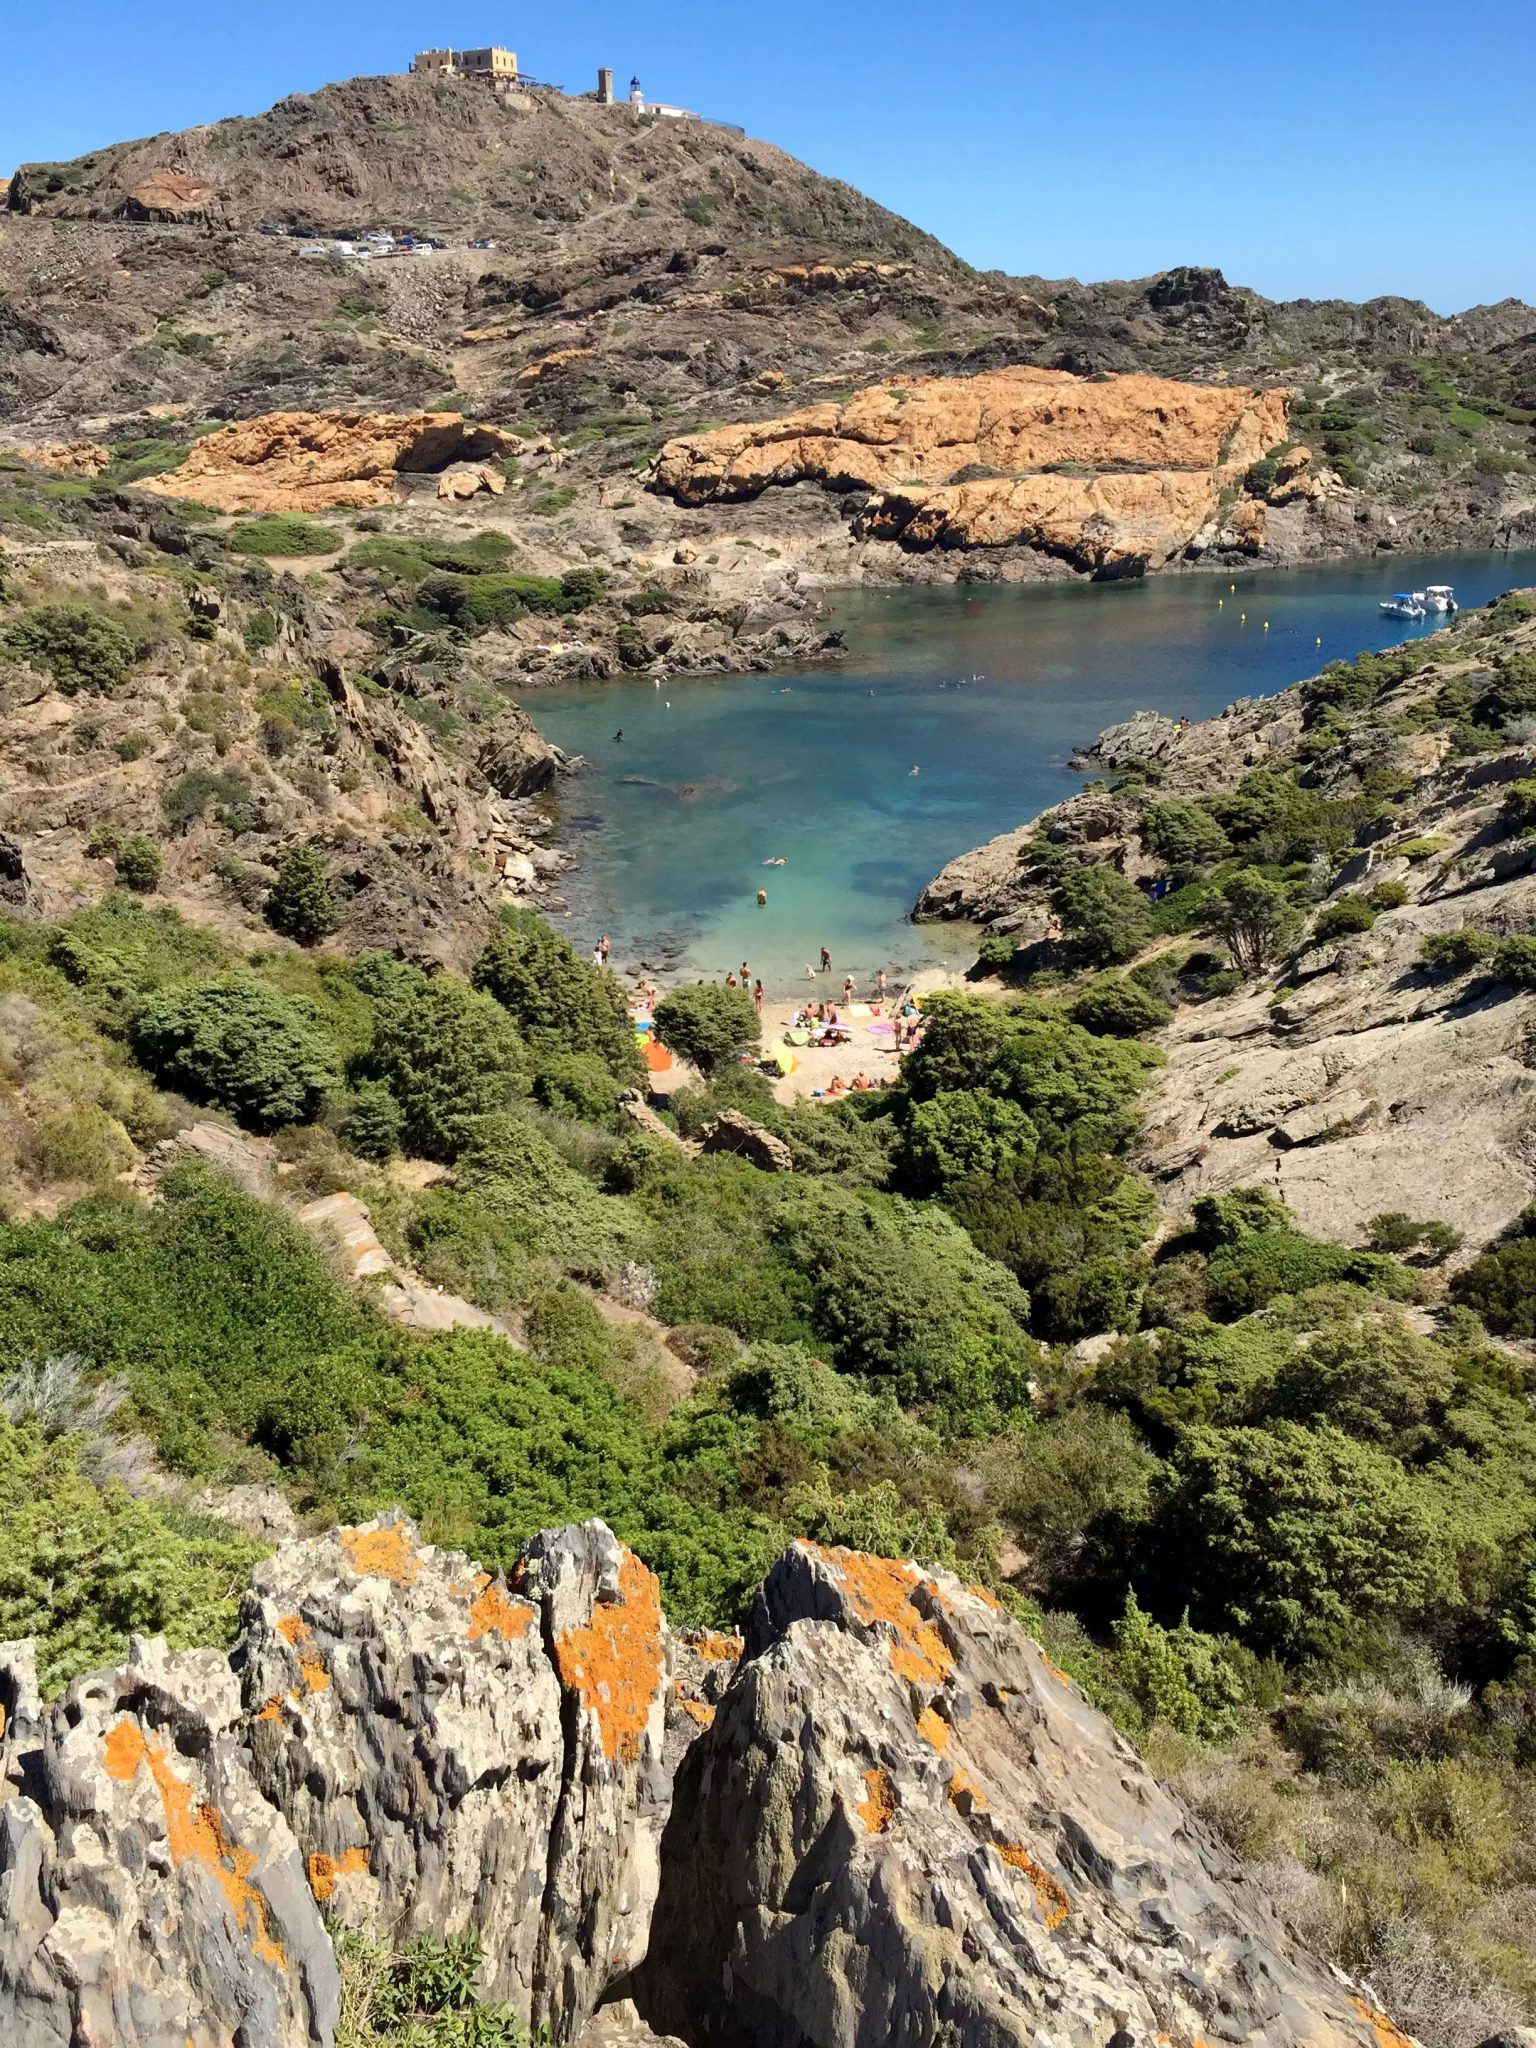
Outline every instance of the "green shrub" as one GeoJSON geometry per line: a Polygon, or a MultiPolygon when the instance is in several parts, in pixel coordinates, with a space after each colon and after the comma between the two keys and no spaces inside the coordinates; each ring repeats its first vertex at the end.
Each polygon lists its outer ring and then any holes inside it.
{"type": "Polygon", "coordinates": [[[1491,1330],[1500,1335],[1524,1339],[1536,1338],[1536,1204],[1522,1214],[1513,1237],[1483,1254],[1452,1280],[1449,1292],[1453,1301],[1476,1311],[1491,1330]]]}
{"type": "Polygon", "coordinates": [[[602,1059],[593,1053],[572,1052],[543,1054],[536,1058],[532,1079],[532,1093],[536,1101],[566,1119],[603,1128],[615,1127],[622,1085],[602,1059]]]}
{"type": "Polygon", "coordinates": [[[501,1003],[531,1047],[552,1053],[594,1054],[623,1082],[637,1081],[644,1072],[636,1036],[618,980],[607,970],[581,958],[567,939],[532,911],[509,909],[502,911],[472,972],[473,983],[501,1003]]]}
{"type": "Polygon", "coordinates": [[[405,1115],[386,1084],[364,1080],[359,1083],[339,1127],[339,1134],[349,1149],[361,1157],[382,1164],[400,1153],[405,1115]]]}
{"type": "Polygon", "coordinates": [[[114,695],[125,682],[137,658],[134,642],[124,627],[106,613],[84,602],[48,602],[30,606],[4,628],[0,643],[10,653],[49,674],[64,694],[114,695]]]}
{"type": "Polygon", "coordinates": [[[1293,1295],[1334,1282],[1348,1282],[1396,1299],[1412,1298],[1418,1290],[1411,1274],[1390,1258],[1313,1239],[1287,1225],[1252,1230],[1212,1254],[1208,1274],[1208,1298],[1212,1315],[1230,1320],[1259,1310],[1280,1295],[1293,1295]]]}
{"type": "Polygon", "coordinates": [[[758,1050],[762,1031],[750,993],[742,989],[700,983],[672,989],[658,1001],[654,1014],[656,1038],[674,1054],[696,1067],[706,1080],[742,1055],[758,1050]]]}
{"type": "Polygon", "coordinates": [[[1076,940],[1086,958],[1098,963],[1114,963],[1131,959],[1147,941],[1151,930],[1149,907],[1141,891],[1116,870],[1101,866],[1086,866],[1072,870],[1053,892],[1052,905],[1068,934],[1076,940]]]}
{"type": "Polygon", "coordinates": [[[507,1015],[493,999],[447,973],[431,977],[407,969],[390,995],[379,1004],[379,1022],[368,1057],[370,1077],[385,1082],[404,1115],[403,1140],[408,1150],[425,1158],[453,1161],[469,1142],[482,1118],[504,1110],[526,1092],[529,1078],[527,1050],[507,1015]]]}
{"type": "Polygon", "coordinates": [[[1518,990],[1525,991],[1536,989],[1536,935],[1512,935],[1500,940],[1492,957],[1491,971],[1497,979],[1518,990]]]}
{"type": "Polygon", "coordinates": [[[1133,1037],[1166,1024],[1171,1014],[1170,1006],[1158,1000],[1135,980],[1121,974],[1103,974],[1093,981],[1073,1000],[1068,1013],[1074,1022],[1096,1036],[1133,1037]]]}
{"type": "Polygon", "coordinates": [[[1425,835],[1394,844],[1390,849],[1392,855],[1416,862],[1429,858],[1447,848],[1451,842],[1443,836],[1425,835]]]}
{"type": "Polygon", "coordinates": [[[1420,965],[1436,975],[1455,976],[1470,972],[1493,958],[1499,942],[1493,934],[1480,928],[1467,926],[1454,931],[1430,935],[1423,940],[1418,957],[1420,965]]]}
{"type": "Polygon", "coordinates": [[[164,872],[164,856],[159,842],[146,834],[132,834],[118,842],[113,854],[118,880],[126,887],[140,894],[152,893],[158,886],[164,872]]]}
{"type": "Polygon", "coordinates": [[[481,1956],[478,1938],[473,1934],[442,1940],[426,1935],[397,1947],[378,1936],[338,1931],[336,1945],[342,1984],[342,2011],[336,2039],[346,2048],[526,2048],[527,2034],[508,2007],[483,2003],[480,1996],[481,1956]]]}
{"type": "Polygon", "coordinates": [[[89,1103],[50,1112],[40,1117],[32,1135],[32,1163],[40,1178],[52,1182],[77,1182],[101,1186],[134,1165],[134,1148],[120,1120],[103,1107],[89,1103]]]}
{"type": "Polygon", "coordinates": [[[221,821],[243,826],[243,821],[235,814],[249,801],[252,791],[251,779],[244,770],[237,768],[218,770],[203,768],[188,771],[165,791],[160,804],[173,828],[181,832],[204,816],[210,804],[215,805],[221,821]]]}
{"type": "Polygon", "coordinates": [[[1231,855],[1231,840],[1207,808],[1190,800],[1170,799],[1150,805],[1137,828],[1143,849],[1167,862],[1170,872],[1180,879],[1198,875],[1231,855]]]}
{"type": "Polygon", "coordinates": [[[1177,1629],[1167,1630],[1142,1611],[1133,1592],[1127,1594],[1124,1612],[1113,1628],[1113,1641],[1119,1675],[1149,1720],[1159,1720],[1183,1734],[1216,1742],[1234,1733],[1244,1688],[1222,1640],[1190,1627],[1187,1612],[1177,1629]]]}
{"type": "Polygon", "coordinates": [[[1536,779],[1524,779],[1509,784],[1501,803],[1499,813],[1500,822],[1511,832],[1524,833],[1536,828],[1536,779]]]}
{"type": "Polygon", "coordinates": [[[1459,1248],[1463,1241],[1462,1233],[1440,1220],[1415,1220],[1403,1212],[1382,1212],[1369,1219],[1366,1229],[1367,1243],[1373,1251],[1398,1256],[1419,1250],[1437,1263],[1459,1248]]]}
{"type": "Polygon", "coordinates": [[[1369,907],[1378,913],[1403,906],[1409,899],[1409,893],[1404,882],[1389,880],[1375,885],[1370,891],[1366,899],[1369,907]]]}
{"type": "Polygon", "coordinates": [[[321,856],[312,846],[297,845],[285,853],[263,906],[264,919],[274,930],[302,945],[311,945],[337,928],[338,915],[321,856]]]}
{"type": "Polygon", "coordinates": [[[1234,971],[1245,977],[1258,974],[1283,952],[1295,934],[1299,921],[1284,887],[1250,866],[1224,877],[1211,891],[1207,911],[1209,926],[1225,943],[1231,954],[1234,971]]]}
{"type": "Polygon", "coordinates": [[[340,1081],[330,1050],[305,1009],[256,981],[232,977],[163,992],[146,1003],[134,1027],[134,1048],[140,1060],[162,1085],[231,1112],[242,1122],[260,1131],[316,1118],[340,1081]]]}
{"type": "Polygon", "coordinates": [[[898,1158],[904,1178],[916,1192],[929,1193],[974,1176],[993,1177],[1027,1170],[1038,1141],[1038,1129],[1029,1116],[1012,1101],[971,1090],[943,1092],[912,1106],[902,1136],[898,1158]]]}
{"type": "Polygon", "coordinates": [[[273,612],[263,609],[252,614],[245,624],[242,637],[247,650],[254,655],[278,643],[280,631],[279,619],[273,612]]]}
{"type": "Polygon", "coordinates": [[[173,1648],[226,1644],[233,1636],[239,1590],[262,1549],[223,1523],[201,1523],[149,1498],[136,1498],[117,1483],[97,1484],[79,1469],[80,1440],[65,1434],[49,1441],[35,1423],[16,1426],[0,1418],[0,1632],[6,1639],[36,1637],[42,1693],[50,1697],[77,1675],[123,1659],[131,1634],[165,1635],[173,1648]]]}
{"type": "Polygon", "coordinates": [[[342,536],[333,528],[298,514],[278,513],[259,516],[236,524],[227,535],[227,544],[234,552],[258,556],[281,557],[319,556],[332,553],[342,546],[342,536]]]}
{"type": "Polygon", "coordinates": [[[1315,919],[1311,936],[1313,943],[1323,944],[1336,939],[1370,930],[1375,921],[1376,910],[1360,895],[1348,895],[1324,907],[1315,919]]]}

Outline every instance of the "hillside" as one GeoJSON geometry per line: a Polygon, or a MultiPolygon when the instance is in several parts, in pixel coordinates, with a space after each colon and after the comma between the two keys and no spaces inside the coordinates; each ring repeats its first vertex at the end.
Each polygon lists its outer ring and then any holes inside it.
{"type": "Polygon", "coordinates": [[[105,148],[72,163],[21,167],[0,232],[0,413],[25,440],[142,437],[152,414],[171,439],[198,423],[294,410],[447,407],[553,439],[565,465],[566,547],[688,546],[745,536],[811,581],[1057,575],[1064,551],[1039,544],[1031,521],[916,550],[860,516],[862,494],[806,476],[726,513],[696,500],[688,518],[643,493],[626,522],[607,517],[670,444],[728,424],[780,432],[783,419],[913,375],[960,379],[1022,365],[1094,380],[1106,372],[1292,392],[1283,446],[1307,448],[1325,484],[1288,518],[1224,533],[1214,553],[1262,561],[1430,544],[1505,544],[1532,530],[1536,314],[1513,301],[1444,320],[1412,301],[1272,303],[1208,270],[1182,269],[1135,283],[1093,285],[977,274],[919,229],[771,147],[711,123],[654,121],[540,88],[498,98],[463,80],[358,79],[286,100],[266,114],[105,148]],[[258,234],[268,223],[434,233],[449,245],[429,255],[357,264],[301,258],[298,241],[258,234]]]}

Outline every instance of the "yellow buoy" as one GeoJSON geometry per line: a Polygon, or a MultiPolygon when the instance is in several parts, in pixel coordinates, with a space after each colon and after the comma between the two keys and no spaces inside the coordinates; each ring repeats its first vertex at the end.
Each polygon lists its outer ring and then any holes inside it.
{"type": "Polygon", "coordinates": [[[1235,583],[1231,583],[1233,584],[1229,584],[1229,592],[1235,592],[1235,583]]]}
{"type": "Polygon", "coordinates": [[[1321,636],[1317,636],[1315,644],[1320,647],[1322,643],[1321,642],[1321,636]]]}
{"type": "Polygon", "coordinates": [[[1263,630],[1269,630],[1269,623],[1266,619],[1263,623],[1263,630]]]}
{"type": "Polygon", "coordinates": [[[1246,613],[1242,612],[1240,615],[1240,623],[1246,623],[1246,613]]]}
{"type": "Polygon", "coordinates": [[[1224,608],[1224,600],[1218,598],[1218,608],[1224,608]]]}

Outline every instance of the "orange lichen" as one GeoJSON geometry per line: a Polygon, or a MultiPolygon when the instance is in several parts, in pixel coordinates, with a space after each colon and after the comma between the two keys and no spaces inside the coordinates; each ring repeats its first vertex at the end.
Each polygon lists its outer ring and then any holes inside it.
{"type": "Polygon", "coordinates": [[[917,1719],[917,1731],[935,1750],[941,1753],[946,1749],[952,1732],[949,1724],[930,1707],[924,1709],[917,1719]]]}
{"type": "Polygon", "coordinates": [[[283,1695],[279,1693],[269,1696],[258,1711],[256,1718],[259,1722],[275,1722],[281,1719],[283,1703],[283,1695]]]}
{"type": "Polygon", "coordinates": [[[1048,1929],[1053,1931],[1064,1923],[1070,1913],[1070,1899],[1064,1887],[1019,1845],[1004,1843],[998,1845],[1000,1855],[1006,1863],[1022,1872],[1028,1879],[1048,1929]]]}
{"type": "Polygon", "coordinates": [[[1068,1673],[1061,1668],[1037,1645],[1036,1649],[1042,1663],[1047,1671],[1064,1686],[1070,1686],[1072,1681],[1068,1673]]]}
{"type": "Polygon", "coordinates": [[[514,1601],[502,1585],[488,1582],[471,1602],[469,1613],[469,1639],[476,1642],[489,1634],[499,1635],[509,1641],[515,1641],[526,1633],[533,1621],[533,1609],[525,1603],[514,1601]]]}
{"type": "Polygon", "coordinates": [[[1371,2028],[1378,2048],[1415,2048],[1415,2044],[1389,2017],[1360,1997],[1351,1994],[1350,2003],[1360,2018],[1371,2028]]]}
{"type": "Polygon", "coordinates": [[[555,1640],[555,1661],[562,1684],[578,1694],[597,1719],[603,1749],[610,1762],[635,1762],[663,1669],[662,1625],[658,1582],[641,1561],[625,1548],[619,1574],[619,1601],[595,1604],[589,1623],[563,1631],[555,1640]]]}
{"type": "Polygon", "coordinates": [[[107,1775],[120,1782],[130,1782],[146,1767],[159,1793],[173,1867],[192,1861],[209,1868],[221,1886],[228,1909],[238,1929],[249,1937],[254,1955],[278,1968],[286,1968],[285,1953],[270,1932],[266,1900],[250,1880],[257,1861],[255,1852],[229,1842],[222,1819],[211,1803],[194,1801],[192,1788],[171,1769],[164,1747],[147,1739],[134,1721],[126,1717],[115,1724],[104,1740],[107,1775]]]}
{"type": "Polygon", "coordinates": [[[962,1812],[985,1811],[988,1803],[985,1791],[962,1769],[957,1769],[951,1776],[947,1790],[947,1795],[951,1803],[962,1812]],[[962,1805],[962,1801],[967,1801],[969,1805],[962,1805]]]}
{"type": "Polygon", "coordinates": [[[992,1610],[1000,1613],[1005,1612],[1002,1602],[986,1587],[978,1583],[967,1584],[965,1589],[970,1595],[992,1610]]]}
{"type": "Polygon", "coordinates": [[[709,1661],[736,1661],[742,1656],[745,1641],[739,1635],[719,1633],[708,1629],[699,1632],[698,1636],[689,1645],[702,1660],[709,1661]]]}
{"type": "Polygon", "coordinates": [[[870,1834],[881,1834],[886,1831],[897,1810],[898,1803],[894,1785],[886,1771],[876,1765],[863,1774],[867,1797],[856,1804],[856,1810],[870,1834]]]}
{"type": "Polygon", "coordinates": [[[311,1638],[311,1631],[306,1623],[297,1615],[280,1617],[277,1626],[278,1633],[293,1647],[311,1638]]]}
{"type": "Polygon", "coordinates": [[[683,1698],[679,1702],[682,1709],[700,1728],[709,1728],[713,1723],[716,1712],[715,1707],[699,1701],[683,1698]]]}
{"type": "Polygon", "coordinates": [[[894,1633],[889,1655],[895,1674],[915,1685],[940,1685],[953,1670],[953,1659],[936,1624],[922,1616],[912,1597],[920,1587],[936,1596],[936,1590],[911,1563],[883,1559],[841,1548],[828,1550],[808,1542],[804,1547],[830,1567],[842,1584],[854,1617],[868,1624],[882,1624],[894,1633]]]}
{"type": "Polygon", "coordinates": [[[360,1576],[381,1576],[404,1588],[414,1584],[420,1572],[420,1559],[412,1547],[402,1524],[394,1523],[376,1529],[344,1528],[340,1531],[341,1544],[355,1572],[360,1576]]]}
{"type": "Polygon", "coordinates": [[[322,1852],[312,1853],[308,1859],[308,1878],[313,1895],[318,1902],[325,1903],[333,1894],[337,1880],[342,1876],[367,1873],[369,1868],[368,1852],[365,1848],[355,1847],[334,1858],[322,1852]]]}
{"type": "Polygon", "coordinates": [[[310,1693],[321,1692],[330,1688],[331,1677],[322,1659],[316,1654],[302,1654],[299,1660],[305,1691],[310,1693]]]}

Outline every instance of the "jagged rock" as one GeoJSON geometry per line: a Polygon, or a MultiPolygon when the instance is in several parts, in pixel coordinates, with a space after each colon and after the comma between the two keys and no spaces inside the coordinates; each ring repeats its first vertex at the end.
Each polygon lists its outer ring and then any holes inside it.
{"type": "Polygon", "coordinates": [[[1325,1140],[1331,1134],[1357,1131],[1376,1107],[1373,1098],[1359,1090],[1345,1089],[1320,1101],[1297,1109],[1276,1124],[1274,1135],[1279,1143],[1292,1147],[1314,1144],[1325,1140]]]}
{"type": "Polygon", "coordinates": [[[139,1175],[145,1186],[152,1186],[163,1174],[178,1165],[194,1159],[233,1181],[245,1192],[259,1199],[271,1199],[276,1186],[271,1142],[220,1124],[200,1120],[183,1128],[154,1147],[139,1175]]]}
{"type": "Polygon", "coordinates": [[[245,1484],[206,1487],[195,1496],[192,1505],[199,1512],[228,1522],[261,1542],[275,1544],[295,1540],[299,1534],[297,1517],[286,1495],[275,1485],[245,1484]]]}
{"type": "Polygon", "coordinates": [[[661,1119],[638,1089],[628,1089],[620,1097],[619,1108],[626,1121],[639,1131],[647,1135],[664,1139],[673,1145],[685,1150],[689,1149],[685,1140],[661,1119]]]}
{"type": "Polygon", "coordinates": [[[534,1538],[510,1583],[490,1577],[461,1556],[421,1544],[406,1519],[391,1513],[368,1525],[285,1548],[258,1569],[241,1617],[244,1697],[256,1782],[293,1823],[316,1893],[344,1923],[405,1933],[480,1934],[488,1992],[561,2043],[575,2037],[608,1986],[643,1956],[657,1884],[657,1849],[671,1777],[664,1764],[668,1643],[654,1577],[597,1521],[534,1538]]]}
{"type": "Polygon", "coordinates": [[[0,832],[0,902],[17,909],[28,907],[31,897],[31,888],[25,867],[22,849],[18,841],[6,834],[0,832]]]}
{"type": "Polygon", "coordinates": [[[793,1172],[793,1155],[788,1145],[754,1120],[734,1109],[727,1109],[701,1129],[701,1149],[705,1154],[726,1153],[741,1157],[763,1171],[775,1173],[793,1172]]]}
{"type": "Polygon", "coordinates": [[[193,498],[230,512],[301,512],[387,504],[393,500],[399,473],[437,473],[454,463],[502,457],[521,447],[516,437],[497,427],[470,425],[457,413],[394,414],[340,412],[273,412],[226,426],[196,442],[177,471],[141,481],[140,489],[171,498],[193,498]]]}
{"type": "Polygon", "coordinates": [[[556,773],[569,768],[568,756],[540,734],[531,716],[514,706],[499,716],[482,743],[477,756],[478,766],[494,790],[503,797],[516,798],[534,795],[548,787],[556,773]]]}
{"type": "MultiPolygon", "coordinates": [[[[709,430],[666,443],[657,460],[656,485],[687,505],[755,498],[766,488],[811,479],[840,494],[861,489],[875,494],[860,517],[860,530],[910,549],[1032,546],[1099,575],[1136,574],[1180,554],[1215,517],[1223,489],[1286,435],[1287,391],[1198,386],[1140,375],[1088,379],[1060,370],[1014,365],[961,378],[902,378],[774,420],[709,430]],[[1067,464],[1086,466],[1088,474],[1062,474],[1067,464]]],[[[1263,505],[1245,505],[1238,545],[1255,548],[1264,541],[1263,505]]]]}
{"type": "Polygon", "coordinates": [[[238,1741],[239,1692],[225,1657],[209,1650],[168,1654],[163,1642],[135,1639],[127,1665],[79,1679],[45,1712],[38,1705],[29,1649],[0,1645],[0,1701],[5,1717],[0,1815],[0,2037],[8,2048],[101,2044],[103,2048],[303,2048],[330,2040],[340,2001],[335,1959],[290,1829],[254,1784],[238,1741]]]}
{"type": "Polygon", "coordinates": [[[1256,2048],[1367,2048],[1405,2040],[1361,1996],[1298,1949],[1229,1853],[1163,1791],[1124,1741],[986,1593],[916,1567],[797,1543],[767,1578],[749,1625],[747,1656],[710,1726],[680,1768],[667,1832],[652,1951],[634,1996],[650,2025],[733,2048],[874,2048],[874,2043],[954,2041],[983,2048],[1137,2048],[1216,2041],[1256,2048]]]}

